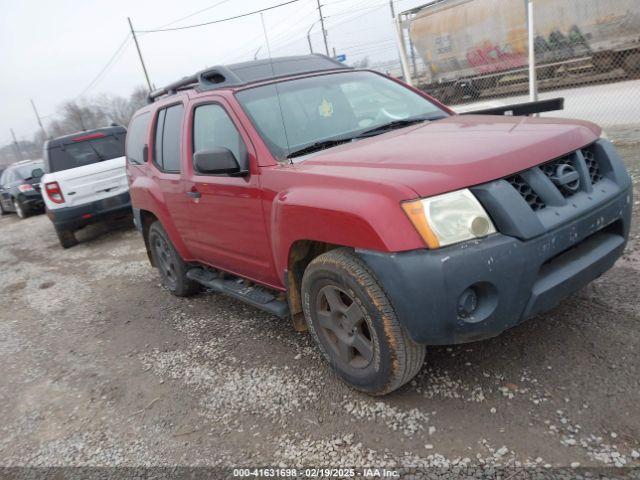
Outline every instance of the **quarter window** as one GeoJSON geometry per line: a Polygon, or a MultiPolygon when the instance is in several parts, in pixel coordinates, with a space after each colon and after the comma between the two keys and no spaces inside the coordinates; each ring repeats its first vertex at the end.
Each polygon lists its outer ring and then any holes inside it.
{"type": "Polygon", "coordinates": [[[193,138],[193,146],[194,152],[220,147],[224,147],[230,150],[235,156],[243,168],[247,168],[247,148],[239,132],[222,106],[215,104],[209,104],[196,107],[194,115],[193,138]]]}
{"type": "Polygon", "coordinates": [[[134,118],[130,123],[126,138],[127,138],[126,155],[129,162],[133,164],[143,164],[147,160],[144,155],[144,147],[146,143],[148,129],[150,118],[150,113],[146,112],[134,118]]]}

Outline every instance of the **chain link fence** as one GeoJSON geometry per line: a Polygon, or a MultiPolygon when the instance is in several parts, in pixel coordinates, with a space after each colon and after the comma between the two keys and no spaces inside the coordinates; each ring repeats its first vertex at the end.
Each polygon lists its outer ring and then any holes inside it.
{"type": "MultiPolygon", "coordinates": [[[[610,135],[622,138],[635,135],[635,142],[640,140],[640,0],[533,0],[533,25],[537,87],[540,99],[565,97],[565,110],[548,115],[590,120],[602,125],[610,135]]],[[[413,83],[460,112],[529,101],[529,64],[527,0],[439,0],[401,14],[402,29],[413,83]]]]}

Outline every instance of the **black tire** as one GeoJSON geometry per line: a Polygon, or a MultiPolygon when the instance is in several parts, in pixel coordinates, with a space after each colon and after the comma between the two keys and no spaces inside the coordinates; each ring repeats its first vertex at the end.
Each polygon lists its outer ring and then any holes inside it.
{"type": "Polygon", "coordinates": [[[14,209],[17,215],[20,219],[26,219],[29,215],[30,212],[23,205],[19,198],[14,198],[13,203],[14,209]]]}
{"type": "Polygon", "coordinates": [[[78,244],[78,242],[76,238],[73,230],[67,230],[55,228],[56,232],[60,244],[62,248],[67,249],[72,247],[78,244]]]}
{"type": "Polygon", "coordinates": [[[156,221],[149,227],[148,240],[154,264],[159,270],[163,285],[174,295],[180,297],[190,296],[196,293],[200,290],[200,284],[186,277],[188,266],[182,259],[171,242],[160,222],[156,221]]]}
{"type": "Polygon", "coordinates": [[[6,214],[7,213],[2,206],[2,202],[0,200],[0,216],[2,216],[6,214]]]}
{"type": "Polygon", "coordinates": [[[371,395],[383,395],[393,391],[409,381],[418,373],[424,362],[426,347],[413,342],[400,323],[388,298],[379,283],[363,261],[349,250],[340,248],[320,255],[311,262],[305,271],[302,282],[303,309],[310,332],[325,358],[337,374],[349,385],[371,395]]]}

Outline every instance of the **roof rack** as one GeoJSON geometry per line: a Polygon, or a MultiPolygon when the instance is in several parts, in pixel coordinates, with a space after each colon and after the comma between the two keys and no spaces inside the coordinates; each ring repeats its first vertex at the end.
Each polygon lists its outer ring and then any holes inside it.
{"type": "Polygon", "coordinates": [[[203,91],[249,84],[265,80],[280,78],[293,75],[352,68],[332,58],[319,54],[283,57],[244,62],[225,66],[217,66],[209,68],[183,78],[164,87],[150,92],[148,99],[149,103],[165,95],[173,95],[179,91],[194,88],[203,91]]]}

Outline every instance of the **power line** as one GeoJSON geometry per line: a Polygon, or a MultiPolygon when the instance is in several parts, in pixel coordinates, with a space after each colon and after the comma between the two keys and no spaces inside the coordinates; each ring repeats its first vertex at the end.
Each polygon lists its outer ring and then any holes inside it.
{"type": "Polygon", "coordinates": [[[289,0],[289,1],[261,9],[234,16],[202,23],[198,24],[190,25],[179,27],[161,29],[141,30],[136,30],[136,32],[141,33],[150,33],[172,31],[182,30],[187,29],[200,27],[213,24],[225,22],[227,21],[245,17],[277,8],[287,5],[295,3],[302,0],[289,0]]]}
{"type": "Polygon", "coordinates": [[[212,5],[197,11],[193,13],[162,25],[156,28],[161,29],[167,27],[167,26],[175,24],[204,12],[208,10],[212,9],[225,3],[227,3],[232,0],[223,0],[212,5]]]}
{"type": "Polygon", "coordinates": [[[111,64],[115,61],[117,56],[122,52],[130,38],[131,33],[127,33],[123,41],[121,42],[116,50],[105,65],[100,71],[92,80],[82,92],[79,96],[80,97],[84,96],[99,80],[102,75],[104,74],[111,64]]]}
{"type": "Polygon", "coordinates": [[[360,7],[361,8],[356,8],[342,11],[328,15],[325,16],[326,19],[335,17],[354,13],[359,11],[375,9],[379,8],[383,6],[387,6],[389,4],[386,3],[382,4],[378,4],[360,7]]]}
{"type": "Polygon", "coordinates": [[[358,18],[368,15],[372,13],[376,10],[385,6],[387,5],[381,4],[383,5],[379,5],[371,7],[364,7],[368,10],[363,13],[360,13],[353,16],[345,19],[334,24],[330,24],[328,28],[334,28],[340,25],[342,25],[350,22],[358,18]]]}

